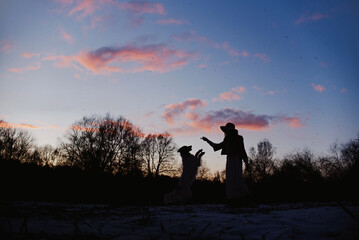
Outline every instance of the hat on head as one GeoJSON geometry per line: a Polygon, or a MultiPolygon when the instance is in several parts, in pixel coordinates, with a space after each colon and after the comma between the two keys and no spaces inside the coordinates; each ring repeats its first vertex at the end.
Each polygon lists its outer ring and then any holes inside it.
{"type": "Polygon", "coordinates": [[[235,130],[235,126],[234,124],[229,122],[230,123],[228,123],[224,126],[220,126],[221,130],[226,133],[230,131],[231,131],[235,130]]]}
{"type": "Polygon", "coordinates": [[[190,152],[192,150],[192,146],[190,145],[188,146],[183,146],[180,148],[179,148],[177,152],[183,153],[188,152],[190,152]]]}

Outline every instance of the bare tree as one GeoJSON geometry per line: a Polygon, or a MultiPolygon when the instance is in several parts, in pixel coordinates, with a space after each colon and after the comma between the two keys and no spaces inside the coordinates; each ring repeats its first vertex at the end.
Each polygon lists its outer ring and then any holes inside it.
{"type": "Polygon", "coordinates": [[[47,145],[36,147],[34,152],[33,152],[32,156],[37,164],[43,166],[48,166],[53,167],[57,165],[61,165],[61,164],[63,160],[61,155],[59,149],[55,148],[52,146],[48,144],[47,145]]]}
{"type": "Polygon", "coordinates": [[[218,182],[222,183],[226,181],[226,171],[224,170],[220,171],[216,171],[213,176],[212,181],[214,182],[218,182]]]}
{"type": "Polygon", "coordinates": [[[29,157],[34,146],[34,138],[27,131],[11,127],[9,124],[1,120],[0,121],[0,158],[5,159],[14,159],[22,161],[27,161],[29,157]]]}
{"type": "Polygon", "coordinates": [[[341,178],[345,168],[344,164],[341,157],[341,149],[340,144],[337,143],[339,142],[336,142],[330,146],[330,154],[325,156],[320,156],[318,160],[318,161],[320,165],[320,170],[323,177],[328,178],[337,179],[341,178]]]}
{"type": "Polygon", "coordinates": [[[319,162],[316,160],[312,151],[308,149],[303,149],[303,150],[295,152],[284,157],[279,171],[291,177],[299,180],[305,182],[311,182],[315,181],[320,180],[322,176],[320,172],[319,162]]]}
{"type": "Polygon", "coordinates": [[[173,139],[169,133],[164,133],[162,134],[148,134],[142,142],[142,156],[146,172],[148,176],[158,176],[162,173],[170,173],[174,170],[175,158],[175,154],[176,146],[173,139]]]}
{"type": "Polygon", "coordinates": [[[342,145],[340,150],[341,154],[341,157],[343,162],[347,168],[359,168],[359,132],[358,135],[356,139],[348,141],[348,142],[342,145]]]}
{"type": "Polygon", "coordinates": [[[257,144],[257,151],[254,147],[250,148],[249,155],[251,160],[250,163],[250,169],[247,169],[246,177],[248,177],[254,181],[257,182],[268,176],[272,174],[274,170],[274,162],[273,157],[275,150],[273,146],[268,139],[264,139],[257,144]]]}
{"type": "Polygon", "coordinates": [[[206,165],[205,161],[202,160],[201,166],[198,168],[198,172],[197,179],[204,180],[211,180],[213,178],[212,174],[210,170],[206,165]]]}
{"type": "Polygon", "coordinates": [[[70,165],[79,167],[86,170],[91,170],[103,172],[124,174],[128,171],[129,161],[133,160],[133,152],[138,144],[139,139],[142,135],[141,131],[130,122],[122,117],[114,118],[108,114],[104,117],[93,116],[89,117],[85,117],[80,121],[76,122],[71,128],[65,137],[67,141],[61,144],[61,149],[65,154],[70,165]]]}

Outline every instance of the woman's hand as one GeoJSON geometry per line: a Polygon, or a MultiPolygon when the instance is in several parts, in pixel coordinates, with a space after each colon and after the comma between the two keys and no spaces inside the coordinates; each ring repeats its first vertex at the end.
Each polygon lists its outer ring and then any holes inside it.
{"type": "Polygon", "coordinates": [[[204,141],[208,142],[209,140],[205,137],[203,136],[201,139],[204,141]]]}

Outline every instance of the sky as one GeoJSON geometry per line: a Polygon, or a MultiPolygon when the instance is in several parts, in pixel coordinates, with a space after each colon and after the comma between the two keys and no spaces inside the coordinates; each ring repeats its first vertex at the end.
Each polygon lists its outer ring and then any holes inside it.
{"type": "Polygon", "coordinates": [[[111,114],[116,117],[123,116],[139,127],[145,133],[171,133],[177,145],[192,145],[194,152],[201,148],[207,153],[204,157],[207,166],[213,170],[223,170],[226,159],[199,138],[204,135],[214,142],[221,142],[224,138],[220,126],[232,121],[244,139],[247,152],[261,140],[268,139],[273,145],[279,158],[297,150],[308,148],[317,154],[326,154],[334,142],[345,142],[356,137],[359,132],[358,94],[359,90],[359,3],[355,1],[188,1],[52,0],[1,0],[0,5],[0,118],[10,126],[28,130],[35,138],[39,146],[49,144],[55,147],[75,122],[86,116],[111,114]]]}

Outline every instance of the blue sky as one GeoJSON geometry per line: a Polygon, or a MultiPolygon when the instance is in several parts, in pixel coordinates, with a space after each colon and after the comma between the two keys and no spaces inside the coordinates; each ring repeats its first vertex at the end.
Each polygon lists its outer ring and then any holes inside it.
{"type": "Polygon", "coordinates": [[[358,93],[359,27],[359,4],[355,1],[152,1],[82,0],[25,1],[0,1],[0,117],[11,126],[28,129],[36,138],[39,145],[50,144],[55,146],[72,124],[84,116],[109,113],[115,116],[124,116],[138,126],[146,133],[170,132],[178,145],[193,145],[194,150],[202,148],[207,152],[205,160],[212,170],[224,169],[224,159],[198,138],[204,135],[214,141],[221,141],[223,136],[218,127],[232,121],[244,137],[247,150],[266,137],[276,148],[279,157],[294,150],[308,147],[316,153],[325,153],[335,141],[343,142],[355,137],[359,131],[358,93]]]}

